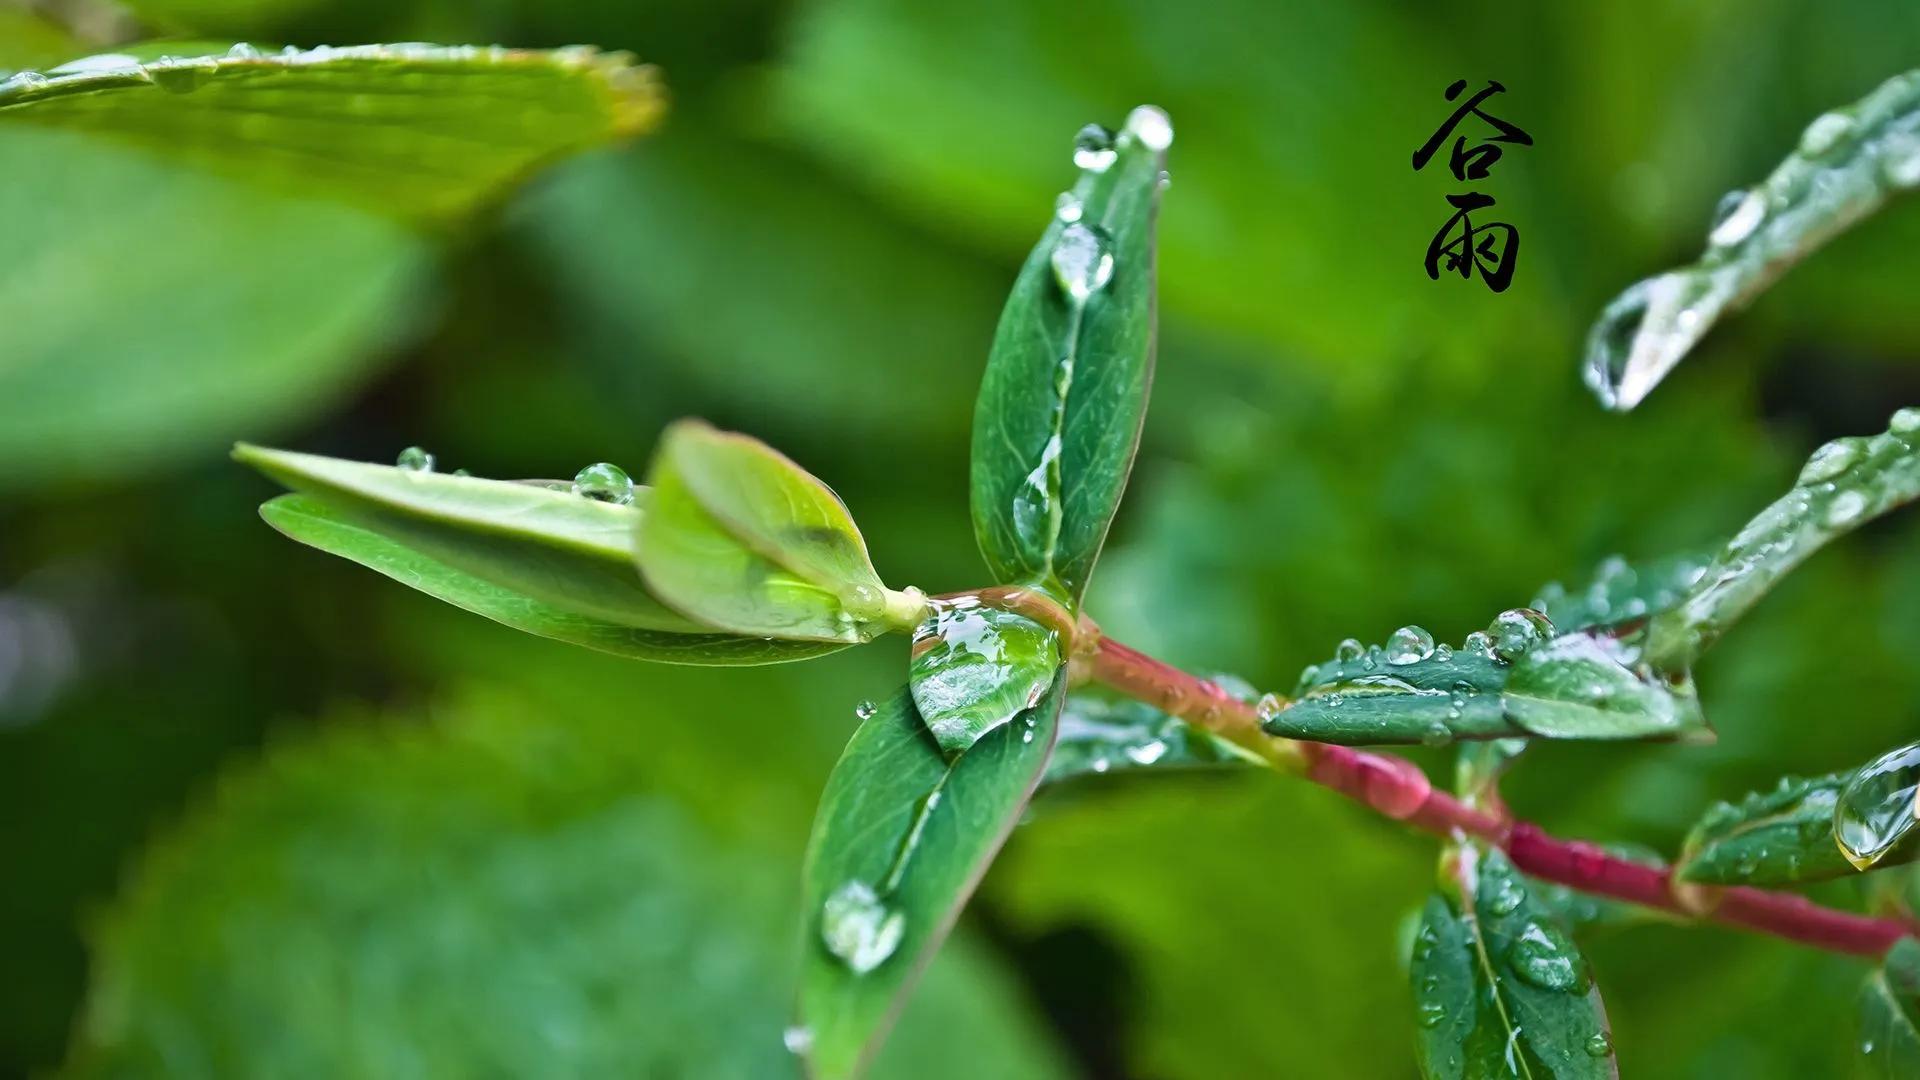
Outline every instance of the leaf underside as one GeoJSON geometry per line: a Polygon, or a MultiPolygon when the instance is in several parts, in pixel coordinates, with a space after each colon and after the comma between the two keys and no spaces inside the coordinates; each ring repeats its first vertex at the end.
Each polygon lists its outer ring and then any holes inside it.
{"type": "Polygon", "coordinates": [[[1862,1034],[1861,1045],[1866,1057],[1867,1075],[1894,1080],[1920,1075],[1920,943],[1908,937],[1893,945],[1880,968],[1867,979],[1861,998],[1862,1034]]]}

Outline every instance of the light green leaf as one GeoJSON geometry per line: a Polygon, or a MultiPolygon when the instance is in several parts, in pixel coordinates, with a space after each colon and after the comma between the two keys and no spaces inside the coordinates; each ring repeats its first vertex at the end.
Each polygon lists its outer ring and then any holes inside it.
{"type": "Polygon", "coordinates": [[[1711,806],[1691,831],[1674,871],[1677,879],[1704,884],[1727,885],[1745,884],[1766,885],[1819,881],[1856,873],[1834,841],[1833,827],[1836,805],[1851,773],[1838,773],[1813,778],[1785,777],[1772,791],[1749,794],[1738,803],[1721,802],[1711,806]]]}
{"type": "Polygon", "coordinates": [[[1608,407],[1631,410],[1691,349],[1723,315],[1742,308],[1795,264],[1834,236],[1877,211],[1892,195],[1920,184],[1920,70],[1893,77],[1853,105],[1822,114],[1809,124],[1794,152],[1756,188],[1729,194],[1715,215],[1704,256],[1694,264],[1640,281],[1609,303],[1589,334],[1586,379],[1608,407]]]}
{"type": "Polygon", "coordinates": [[[1049,785],[1082,776],[1137,770],[1198,769],[1268,764],[1249,751],[1139,701],[1104,697],[1077,691],[1069,696],[1061,716],[1059,735],[1043,781],[1049,785]]]}
{"type": "Polygon", "coordinates": [[[1095,128],[1076,155],[1084,170],[1020,272],[1003,311],[975,410],[972,450],[972,511],[976,537],[996,581],[1042,586],[1077,608],[1130,473],[1151,385],[1155,332],[1154,225],[1172,126],[1158,109],[1142,105],[1116,138],[1095,128]]]}
{"type": "Polygon", "coordinates": [[[981,605],[973,596],[935,602],[934,611],[915,632],[910,668],[910,690],[918,712],[944,753],[952,756],[964,752],[982,737],[1034,706],[1055,680],[1061,663],[1059,633],[1021,614],[981,605]]]}
{"type": "Polygon", "coordinates": [[[1471,844],[1450,847],[1443,859],[1443,888],[1428,900],[1414,944],[1411,967],[1415,996],[1418,1058],[1423,1075],[1434,1080],[1494,1076],[1604,1078],[1618,1075],[1605,1013],[1585,959],[1500,850],[1471,844]]]}
{"type": "Polygon", "coordinates": [[[811,1036],[810,1066],[817,1077],[836,1078],[858,1075],[871,1059],[925,964],[937,949],[1036,788],[1054,742],[1066,689],[1061,675],[1033,709],[990,733],[951,763],[930,735],[905,689],[884,704],[857,731],[828,781],[815,822],[803,884],[806,936],[800,1003],[801,1023],[811,1036]]]}
{"type": "Polygon", "coordinates": [[[1920,408],[1905,408],[1893,414],[1888,432],[1867,438],[1847,437],[1826,444],[1814,453],[1800,473],[1795,487],[1756,516],[1730,541],[1673,606],[1652,618],[1646,628],[1646,661],[1665,670],[1683,670],[1790,571],[1830,541],[1920,496],[1920,408]]]}
{"type": "Polygon", "coordinates": [[[170,157],[233,170],[304,193],[343,197],[390,214],[440,219],[466,212],[559,155],[644,131],[657,121],[664,103],[651,71],[623,53],[603,54],[584,47],[545,51],[470,46],[374,45],[265,52],[241,44],[228,51],[193,53],[195,47],[158,44],[76,60],[46,72],[17,75],[0,85],[0,123],[32,123],[128,140],[170,157]],[[160,56],[169,47],[188,54],[160,56]]]}
{"type": "Polygon", "coordinates": [[[1920,943],[1908,937],[1893,945],[1880,968],[1868,978],[1861,996],[1861,1044],[1870,1076],[1896,1080],[1920,1073],[1920,943]]]}
{"type": "Polygon", "coordinates": [[[443,601],[523,632],[626,657],[693,665],[755,665],[810,658],[835,651],[842,646],[828,643],[779,641],[714,632],[677,632],[644,629],[607,621],[553,605],[456,568],[363,523],[366,517],[345,511],[322,498],[286,494],[261,507],[262,518],[289,538],[360,564],[443,601]]]}
{"type": "Polygon", "coordinates": [[[925,603],[915,595],[890,593],[873,570],[861,534],[843,504],[825,484],[764,444],[745,436],[720,432],[698,421],[680,421],[665,431],[648,475],[654,491],[646,516],[637,523],[637,562],[650,588],[673,606],[704,623],[739,633],[783,638],[857,643],[917,622],[925,603]]]}

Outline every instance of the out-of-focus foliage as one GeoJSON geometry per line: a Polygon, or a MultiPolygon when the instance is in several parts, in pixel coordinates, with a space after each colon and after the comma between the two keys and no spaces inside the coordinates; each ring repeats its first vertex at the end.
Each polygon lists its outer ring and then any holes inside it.
{"type": "MultiPolygon", "coordinates": [[[[482,475],[560,475],[605,458],[640,473],[660,424],[685,414],[765,437],[832,482],[858,513],[881,579],[940,591],[982,584],[966,508],[966,426],[1000,306],[1038,218],[1071,179],[1070,132],[1149,100],[1177,127],[1161,229],[1162,338],[1148,437],[1086,608],[1111,634],[1177,662],[1283,689],[1346,635],[1377,641],[1408,622],[1455,642],[1548,580],[1579,581],[1603,558],[1709,551],[1781,491],[1819,441],[1883,430],[1894,408],[1920,401],[1920,308],[1912,303],[1920,206],[1899,202],[1815,255],[1728,323],[1633,416],[1604,416],[1578,382],[1581,335],[1603,302],[1631,279],[1692,259],[1719,196],[1766,174],[1822,110],[1856,99],[1920,54],[1920,20],[1894,0],[1447,6],[999,4],[952,10],[880,0],[724,3],[140,0],[131,16],[56,29],[79,47],[53,51],[0,30],[0,64],[46,64],[157,32],[303,45],[415,40],[622,47],[662,66],[675,102],[659,136],[570,162],[445,246],[378,219],[46,130],[0,132],[1,363],[50,341],[104,375],[48,388],[89,430],[28,410],[0,434],[0,857],[10,869],[0,1000],[0,1073],[58,1065],[84,991],[83,912],[132,927],[158,888],[120,894],[120,869],[156,836],[167,851],[214,833],[265,837],[208,791],[222,762],[244,776],[268,725],[323,729],[272,755],[268,777],[314,747],[363,746],[355,699],[402,723],[436,701],[422,746],[472,745],[477,724],[596,747],[538,760],[542,810],[659,884],[658,864],[618,823],[717,857],[647,901],[701,917],[775,987],[802,917],[790,884],[820,785],[855,725],[853,706],[901,684],[905,649],[887,645],[799,670],[693,673],[599,657],[480,623],[361,569],[292,548],[252,516],[269,489],[223,462],[236,438],[379,461],[414,442],[482,475]],[[1536,139],[1502,159],[1487,187],[1526,237],[1514,287],[1500,296],[1420,271],[1452,178],[1407,167],[1457,78],[1502,80],[1498,111],[1536,139]],[[762,882],[770,900],[714,898],[720,866],[762,882]]],[[[1414,1039],[1392,926],[1426,895],[1432,847],[1314,790],[1246,773],[1086,778],[1044,793],[982,888],[1009,1002],[1037,1001],[1083,1071],[1166,1077],[1404,1075],[1414,1039]]],[[[1536,747],[1502,785],[1515,810],[1568,834],[1640,841],[1670,853],[1713,799],[1855,764],[1911,738],[1920,698],[1920,536],[1900,514],[1811,558],[1700,663],[1701,706],[1720,734],[1716,746],[1536,747]]],[[[1860,964],[1726,932],[1651,926],[1576,935],[1606,994],[1622,1072],[1641,1077],[1833,1075],[1852,1067],[1860,964]]],[[[381,771],[391,793],[468,775],[461,801],[517,828],[476,836],[472,872],[580,852],[535,844],[494,750],[475,775],[423,749],[381,771]]],[[[589,965],[600,933],[561,936],[540,925],[492,958],[421,968],[423,1007],[498,1007],[508,959],[589,965]]],[[[207,1011],[217,992],[156,981],[140,1001],[195,1020],[180,1037],[204,1049],[255,1037],[251,1014],[207,1011]]],[[[345,829],[351,786],[278,790],[288,827],[345,829]]],[[[427,895],[376,895],[336,853],[325,893],[401,919],[432,911],[427,895]]],[[[907,1044],[902,1070],[965,1060],[985,1039],[907,1044]]],[[[757,1029],[775,1042],[789,1001],[752,987],[757,1029]]],[[[607,913],[630,901],[593,872],[565,878],[607,913]]],[[[108,948],[99,972],[163,971],[154,954],[108,948]]],[[[300,869],[262,840],[244,865],[300,869]]],[[[686,975],[646,985],[673,1009],[686,975]]],[[[458,822],[434,797],[403,804],[458,822]]],[[[605,942],[638,941],[609,916],[605,942]]]]}

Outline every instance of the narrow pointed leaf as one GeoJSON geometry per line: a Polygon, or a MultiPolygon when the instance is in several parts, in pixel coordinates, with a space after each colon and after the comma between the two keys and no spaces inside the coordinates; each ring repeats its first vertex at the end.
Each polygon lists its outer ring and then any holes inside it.
{"type": "Polygon", "coordinates": [[[1605,1078],[1618,1076],[1606,1016],[1586,961],[1501,851],[1470,844],[1449,848],[1442,889],[1428,900],[1414,944],[1410,975],[1414,986],[1418,1060],[1424,1076],[1438,1080],[1502,1076],[1573,1078],[1605,1078]]]}
{"type": "Polygon", "coordinates": [[[1069,696],[1060,719],[1059,735],[1043,781],[1050,785],[1081,776],[1140,770],[1231,768],[1267,764],[1263,759],[1236,745],[1141,702],[1077,692],[1069,696]]]}
{"type": "Polygon", "coordinates": [[[1692,829],[1674,873],[1680,880],[1704,884],[1727,885],[1746,884],[1761,885],[1812,882],[1850,875],[1856,872],[1835,843],[1833,829],[1836,802],[1852,773],[1838,773],[1810,778],[1786,777],[1773,790],[1750,794],[1738,803],[1721,802],[1713,805],[1692,829]]]}
{"type": "Polygon", "coordinates": [[[644,515],[648,493],[638,490],[631,506],[602,502],[532,484],[416,471],[240,444],[233,456],[293,490],[317,496],[367,529],[486,582],[538,600],[548,606],[606,622],[653,630],[708,633],[714,629],[682,616],[649,593],[633,563],[633,535],[644,515]]]}
{"type": "Polygon", "coordinates": [[[1920,1075],[1920,943],[1908,937],[1894,945],[1879,968],[1866,980],[1861,999],[1862,1029],[1861,1046],[1867,1060],[1864,1075],[1896,1080],[1920,1075]]]}
{"type": "Polygon", "coordinates": [[[814,825],[803,888],[806,934],[800,1001],[800,1021],[810,1037],[809,1066],[815,1077],[836,1078],[859,1075],[871,1059],[914,982],[947,933],[1031,796],[1045,768],[1065,696],[1064,668],[1038,704],[950,761],[925,728],[906,689],[881,706],[857,731],[828,781],[814,825]]]}
{"type": "Polygon", "coordinates": [[[1656,667],[1682,671],[1784,576],[1827,543],[1920,495],[1920,408],[1906,408],[1893,415],[1888,432],[1867,438],[1842,438],[1822,446],[1806,463],[1794,488],[1757,515],[1726,546],[1673,606],[1649,620],[1645,656],[1656,667]]]}
{"type": "Polygon", "coordinates": [[[950,756],[964,752],[981,738],[1033,706],[1054,681],[1061,662],[1058,633],[1018,613],[982,606],[971,597],[942,603],[915,633],[910,670],[910,688],[917,710],[943,751],[950,756]]]}
{"type": "Polygon", "coordinates": [[[360,564],[436,598],[515,629],[543,637],[625,657],[692,665],[756,665],[803,659],[836,651],[840,646],[825,643],[772,641],[711,632],[686,633],[644,629],[603,620],[549,604],[457,568],[363,523],[365,519],[320,497],[284,494],[261,507],[262,518],[289,538],[360,564]]]}
{"type": "Polygon", "coordinates": [[[650,70],[626,55],[576,48],[542,51],[470,46],[377,45],[264,52],[247,47],[161,44],[96,56],[0,82],[0,123],[30,123],[98,134],[137,143],[161,155],[203,163],[312,194],[346,198],[391,214],[439,219],[468,210],[554,157],[646,130],[658,120],[664,101],[650,70]]]}
{"type": "Polygon", "coordinates": [[[979,545],[997,581],[1044,586],[1075,607],[1084,591],[1131,470],[1151,383],[1155,333],[1155,220],[1170,129],[1160,111],[1142,106],[1112,148],[1095,150],[1087,160],[1104,165],[1084,170],[1019,273],[1001,317],[975,411],[972,447],[972,516],[979,545]]]}
{"type": "Polygon", "coordinates": [[[783,456],[750,438],[717,431],[700,422],[682,421],[667,429],[648,475],[654,492],[646,515],[638,524],[637,564],[653,592],[700,622],[744,634],[853,643],[865,641],[918,615],[917,603],[906,617],[888,609],[890,597],[868,560],[863,538],[838,497],[820,481],[783,456]]]}
{"type": "Polygon", "coordinates": [[[1855,104],[1819,116],[1809,124],[1796,148],[1771,175],[1751,190],[1729,193],[1712,223],[1707,249],[1698,262],[1636,283],[1608,305],[1590,333],[1586,359],[1588,383],[1610,408],[1632,409],[1693,347],[1722,316],[1742,308],[1800,260],[1834,236],[1877,211],[1893,195],[1920,185],[1920,70],[1891,78],[1855,104]]]}

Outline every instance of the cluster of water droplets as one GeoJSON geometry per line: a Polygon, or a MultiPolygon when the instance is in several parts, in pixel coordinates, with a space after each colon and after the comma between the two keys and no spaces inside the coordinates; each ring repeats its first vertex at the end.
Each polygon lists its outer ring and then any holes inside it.
{"type": "MultiPolygon", "coordinates": [[[[1088,219],[1081,197],[1069,190],[1057,197],[1055,213],[1063,225],[1049,259],[1060,288],[1076,306],[1082,306],[1109,283],[1114,271],[1113,239],[1102,223],[1088,219]]],[[[1072,154],[1073,165],[1088,174],[1101,174],[1110,169],[1129,146],[1136,144],[1161,154],[1172,144],[1173,130],[1167,114],[1152,106],[1140,106],[1131,112],[1124,127],[1117,133],[1095,123],[1083,127],[1074,138],[1072,154]]],[[[1162,171],[1160,181],[1164,184],[1167,175],[1162,171]]]]}
{"type": "Polygon", "coordinates": [[[1920,817],[1920,742],[1892,750],[1855,772],[1845,785],[1835,804],[1832,825],[1833,837],[1845,857],[1858,869],[1865,871],[1884,859],[1907,839],[1920,817]]]}
{"type": "MultiPolygon", "coordinates": [[[[620,505],[631,505],[637,488],[629,474],[618,466],[607,462],[597,462],[580,469],[571,483],[536,481],[536,485],[570,492],[586,499],[620,505]]],[[[400,452],[395,461],[396,468],[406,472],[419,474],[434,473],[438,461],[433,453],[420,446],[409,446],[400,452]]],[[[466,478],[472,474],[460,468],[449,475],[466,478]]]]}

